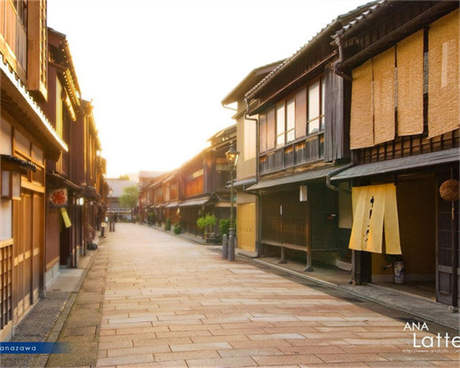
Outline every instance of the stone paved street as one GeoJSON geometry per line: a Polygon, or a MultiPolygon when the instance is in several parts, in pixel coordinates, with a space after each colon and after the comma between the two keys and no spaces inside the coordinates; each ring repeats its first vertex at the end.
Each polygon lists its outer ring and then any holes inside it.
{"type": "Polygon", "coordinates": [[[100,328],[97,328],[98,342],[97,366],[126,367],[241,367],[259,366],[300,367],[459,367],[459,354],[452,349],[448,350],[417,352],[412,346],[411,333],[403,330],[404,322],[391,317],[392,312],[378,312],[365,302],[335,296],[334,291],[298,282],[242,262],[231,263],[221,260],[220,255],[208,247],[192,243],[175,236],[163,233],[144,226],[128,224],[117,224],[116,232],[110,234],[99,251],[95,264],[106,264],[106,275],[100,275],[100,282],[105,284],[100,328]]]}

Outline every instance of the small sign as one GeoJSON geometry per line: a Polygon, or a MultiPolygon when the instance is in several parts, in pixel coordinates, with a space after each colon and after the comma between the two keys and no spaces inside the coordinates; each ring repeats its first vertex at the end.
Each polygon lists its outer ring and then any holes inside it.
{"type": "Polygon", "coordinates": [[[299,196],[299,198],[300,202],[304,202],[308,201],[308,194],[307,185],[300,185],[299,196]]]}
{"type": "Polygon", "coordinates": [[[63,207],[59,210],[61,210],[61,215],[62,215],[65,227],[68,228],[72,225],[68,214],[66,208],[63,207]]]}
{"type": "Polygon", "coordinates": [[[55,207],[62,207],[67,206],[68,200],[67,188],[62,188],[60,189],[56,189],[50,192],[49,196],[49,200],[51,204],[55,207]]]}

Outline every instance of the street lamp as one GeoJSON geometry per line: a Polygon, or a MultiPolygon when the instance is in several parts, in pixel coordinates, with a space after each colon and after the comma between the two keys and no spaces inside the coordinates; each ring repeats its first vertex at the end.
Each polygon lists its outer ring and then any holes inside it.
{"type": "Polygon", "coordinates": [[[231,166],[231,190],[230,194],[231,198],[230,221],[229,233],[228,246],[228,261],[234,261],[235,255],[235,236],[234,217],[233,213],[234,205],[234,189],[235,169],[238,161],[239,153],[235,148],[234,142],[230,147],[230,148],[226,153],[226,157],[231,166]]]}

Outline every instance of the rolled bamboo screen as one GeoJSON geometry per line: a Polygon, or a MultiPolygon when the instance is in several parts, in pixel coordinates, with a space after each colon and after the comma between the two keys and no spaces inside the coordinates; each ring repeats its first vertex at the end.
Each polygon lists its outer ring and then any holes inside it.
{"type": "Polygon", "coordinates": [[[398,107],[397,111],[398,115],[398,135],[403,136],[423,133],[423,77],[424,73],[423,68],[423,29],[406,38],[397,44],[397,93],[398,107]]]}
{"type": "Polygon", "coordinates": [[[373,115],[372,86],[372,61],[368,60],[362,65],[354,69],[352,75],[353,79],[352,86],[351,123],[350,124],[350,149],[356,149],[374,146],[373,115]]]}
{"type": "Polygon", "coordinates": [[[428,91],[429,95],[428,110],[428,131],[429,137],[433,137],[450,132],[460,127],[459,103],[459,61],[458,57],[459,47],[459,11],[458,9],[445,16],[430,25],[428,45],[429,49],[429,78],[428,91]]]}
{"type": "Polygon", "coordinates": [[[394,86],[395,78],[395,48],[392,47],[373,58],[373,87],[374,109],[374,145],[393,140],[395,136],[395,90],[394,86]]]}

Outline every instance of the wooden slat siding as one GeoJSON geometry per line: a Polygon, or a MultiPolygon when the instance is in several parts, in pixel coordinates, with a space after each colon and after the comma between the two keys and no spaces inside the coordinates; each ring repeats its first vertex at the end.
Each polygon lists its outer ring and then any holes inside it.
{"type": "Polygon", "coordinates": [[[275,146],[276,133],[275,114],[275,110],[274,108],[270,110],[269,110],[267,114],[267,150],[273,149],[275,146]]]}
{"type": "Polygon", "coordinates": [[[428,132],[430,137],[435,137],[459,128],[460,126],[459,97],[459,73],[458,69],[459,61],[458,55],[459,51],[459,10],[457,9],[431,24],[428,35],[429,39],[428,43],[429,67],[429,77],[428,132]]]}
{"type": "Polygon", "coordinates": [[[47,67],[48,63],[47,52],[47,34],[46,11],[46,0],[28,1],[28,50],[27,81],[28,89],[40,92],[47,99],[47,67]]]}
{"type": "Polygon", "coordinates": [[[386,143],[386,157],[377,155],[377,150],[382,150],[385,144],[378,145],[374,147],[366,148],[358,150],[357,160],[356,164],[360,164],[381,161],[385,159],[393,159],[411,155],[415,155],[423,153],[427,153],[460,146],[460,130],[458,129],[454,131],[444,134],[441,136],[430,138],[419,135],[415,136],[406,136],[398,137],[390,143],[386,143]]]}
{"type": "Polygon", "coordinates": [[[260,123],[260,152],[264,153],[267,149],[267,125],[266,116],[265,114],[261,114],[260,117],[259,121],[260,123]]]}
{"type": "Polygon", "coordinates": [[[295,94],[295,139],[300,138],[305,136],[306,134],[307,107],[306,100],[307,96],[305,87],[295,94]]]}
{"type": "Polygon", "coordinates": [[[12,289],[13,283],[12,279],[13,277],[13,243],[8,244],[0,248],[0,317],[0,330],[4,328],[12,319],[12,314],[13,302],[12,297],[13,293],[12,289]]]}
{"type": "Polygon", "coordinates": [[[393,47],[373,58],[373,94],[374,116],[374,145],[393,140],[395,136],[395,101],[394,78],[395,69],[394,65],[395,61],[395,48],[393,47]]]}
{"type": "Polygon", "coordinates": [[[352,99],[351,110],[350,133],[350,145],[351,149],[355,149],[373,146],[374,144],[373,118],[372,91],[372,63],[370,60],[353,70],[352,99]]]}
{"type": "Polygon", "coordinates": [[[406,38],[397,44],[397,98],[398,136],[409,135],[423,134],[423,85],[424,67],[423,63],[424,55],[424,31],[421,30],[406,38]]]}

